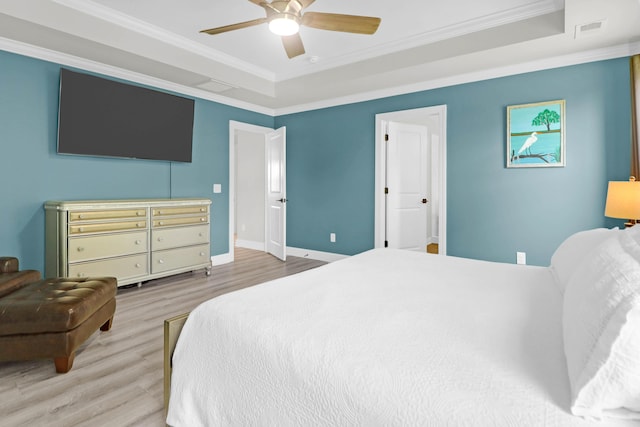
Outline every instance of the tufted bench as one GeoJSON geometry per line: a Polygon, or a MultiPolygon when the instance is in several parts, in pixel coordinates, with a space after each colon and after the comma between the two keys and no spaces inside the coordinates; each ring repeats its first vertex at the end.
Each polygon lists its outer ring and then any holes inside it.
{"type": "Polygon", "coordinates": [[[116,305],[117,280],[112,277],[82,279],[58,278],[41,280],[27,284],[8,294],[0,297],[0,361],[53,358],[57,372],[66,373],[71,369],[77,348],[99,328],[103,331],[110,330],[116,305]]]}

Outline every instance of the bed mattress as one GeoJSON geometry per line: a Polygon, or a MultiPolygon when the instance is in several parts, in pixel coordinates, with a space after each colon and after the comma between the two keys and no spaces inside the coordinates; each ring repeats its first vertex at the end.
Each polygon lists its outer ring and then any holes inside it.
{"type": "Polygon", "coordinates": [[[629,421],[590,421],[570,415],[570,387],[563,349],[561,317],[562,297],[548,268],[497,263],[387,249],[376,249],[319,268],[214,298],[200,305],[189,316],[174,352],[171,394],[167,423],[174,426],[495,426],[608,426],[637,425],[629,421]]]}

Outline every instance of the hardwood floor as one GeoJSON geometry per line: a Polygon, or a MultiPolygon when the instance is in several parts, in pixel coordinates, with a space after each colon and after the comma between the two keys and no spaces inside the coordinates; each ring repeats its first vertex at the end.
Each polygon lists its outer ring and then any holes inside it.
{"type": "Polygon", "coordinates": [[[116,314],[111,332],[95,332],[77,352],[73,368],[66,374],[56,374],[53,361],[43,360],[20,362],[0,362],[0,426],[164,426],[163,389],[163,320],[191,310],[200,303],[218,295],[316,267],[326,263],[305,258],[288,257],[286,262],[282,262],[262,252],[236,248],[234,263],[213,267],[211,277],[206,277],[203,271],[185,274],[147,282],[143,288],[118,289],[116,314]]]}

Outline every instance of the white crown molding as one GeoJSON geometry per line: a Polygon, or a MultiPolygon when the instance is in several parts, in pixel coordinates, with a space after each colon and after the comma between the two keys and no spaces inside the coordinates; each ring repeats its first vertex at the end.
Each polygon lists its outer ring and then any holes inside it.
{"type": "Polygon", "coordinates": [[[275,81],[275,73],[247,62],[196,42],[188,38],[172,33],[167,30],[109,8],[88,0],[52,0],[54,2],[119,26],[139,33],[152,38],[190,52],[227,65],[268,80],[275,81]]]}
{"type": "Polygon", "coordinates": [[[277,73],[276,82],[282,81],[330,69],[392,53],[434,43],[440,41],[457,37],[508,24],[563,10],[563,5],[554,0],[545,0],[547,1],[533,3],[501,12],[484,16],[428,31],[366,49],[357,52],[330,58],[317,63],[311,63],[301,72],[299,68],[295,72],[287,73],[277,73]]]}
{"type": "Polygon", "coordinates": [[[215,102],[267,115],[274,116],[274,110],[257,105],[237,100],[195,88],[170,82],[143,74],[63,53],[0,37],[0,50],[6,51],[55,63],[65,66],[72,67],[153,87],[215,102]]]}
{"type": "Polygon", "coordinates": [[[355,103],[461,84],[518,74],[629,56],[640,53],[640,42],[632,43],[560,56],[477,72],[458,75],[375,91],[344,97],[335,98],[313,103],[302,104],[276,109],[272,109],[185,86],[89,60],[0,37],[0,50],[6,51],[101,74],[219,103],[267,115],[272,117],[355,103]]]}
{"type": "Polygon", "coordinates": [[[389,97],[479,81],[531,72],[611,59],[634,55],[640,53],[640,42],[615,46],[548,58],[529,62],[475,72],[450,76],[444,78],[425,81],[408,85],[400,86],[317,102],[276,109],[275,116],[284,115],[374,100],[389,97]]]}

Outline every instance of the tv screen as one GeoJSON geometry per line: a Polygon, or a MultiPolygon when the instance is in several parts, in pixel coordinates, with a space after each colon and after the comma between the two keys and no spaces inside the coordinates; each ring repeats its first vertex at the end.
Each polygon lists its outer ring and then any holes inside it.
{"type": "Polygon", "coordinates": [[[58,122],[58,153],[186,162],[192,162],[192,147],[194,100],[68,70],[61,68],[59,113],[58,122]]]}

